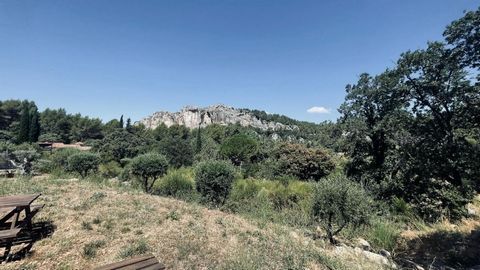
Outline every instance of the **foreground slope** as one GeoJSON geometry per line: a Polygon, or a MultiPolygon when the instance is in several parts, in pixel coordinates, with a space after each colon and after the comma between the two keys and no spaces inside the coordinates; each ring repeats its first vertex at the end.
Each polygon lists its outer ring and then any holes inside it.
{"type": "Polygon", "coordinates": [[[98,182],[74,179],[66,180],[50,179],[45,177],[25,180],[0,179],[0,195],[42,192],[39,202],[45,203],[45,208],[36,218],[36,222],[51,222],[55,227],[54,234],[36,242],[28,256],[19,260],[2,266],[7,269],[87,269],[144,253],[152,253],[170,269],[379,269],[380,267],[355,258],[337,258],[333,250],[325,249],[299,232],[272,224],[259,223],[241,218],[235,215],[172,199],[143,194],[133,189],[114,182],[98,182]]]}

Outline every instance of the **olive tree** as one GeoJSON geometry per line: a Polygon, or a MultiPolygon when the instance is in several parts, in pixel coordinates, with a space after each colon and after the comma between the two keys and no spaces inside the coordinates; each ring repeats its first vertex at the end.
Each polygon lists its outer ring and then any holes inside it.
{"type": "Polygon", "coordinates": [[[312,207],[312,214],[314,219],[317,224],[321,225],[326,232],[330,243],[335,244],[334,236],[336,235],[347,226],[360,226],[369,223],[369,213],[371,210],[371,200],[362,187],[358,183],[350,181],[344,175],[334,175],[315,184],[312,207]]]}
{"type": "Polygon", "coordinates": [[[223,161],[205,161],[198,165],[195,172],[195,178],[197,191],[201,194],[204,199],[216,205],[223,205],[230,192],[231,191],[234,179],[234,168],[230,163],[223,161]]]}
{"type": "Polygon", "coordinates": [[[40,156],[40,155],[37,151],[33,150],[18,150],[13,152],[13,156],[16,167],[17,165],[21,170],[21,174],[24,175],[30,175],[32,174],[32,170],[33,164],[40,156]]]}
{"type": "Polygon", "coordinates": [[[88,153],[82,152],[80,153],[74,154],[68,157],[67,161],[68,167],[70,171],[78,173],[83,178],[85,178],[90,172],[94,172],[97,171],[98,167],[100,161],[98,155],[93,153],[88,153]]]}
{"type": "Polygon", "coordinates": [[[161,177],[167,172],[168,166],[168,162],[165,156],[159,154],[151,153],[147,153],[133,158],[130,164],[131,168],[131,174],[135,176],[140,180],[145,192],[149,193],[151,191],[154,184],[157,178],[161,177]]]}

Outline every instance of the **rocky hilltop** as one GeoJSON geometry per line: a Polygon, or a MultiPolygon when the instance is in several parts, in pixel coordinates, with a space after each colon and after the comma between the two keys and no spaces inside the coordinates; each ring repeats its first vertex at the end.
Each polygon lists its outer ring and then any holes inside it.
{"type": "Polygon", "coordinates": [[[147,128],[154,129],[162,123],[169,127],[173,125],[182,125],[191,128],[204,127],[213,124],[226,125],[239,123],[242,126],[257,128],[264,130],[270,130],[295,129],[295,126],[290,126],[275,122],[271,122],[260,119],[247,110],[238,109],[220,104],[202,108],[190,106],[183,107],[179,112],[168,112],[164,111],[156,112],[152,115],[140,120],[139,123],[144,124],[147,128]]]}

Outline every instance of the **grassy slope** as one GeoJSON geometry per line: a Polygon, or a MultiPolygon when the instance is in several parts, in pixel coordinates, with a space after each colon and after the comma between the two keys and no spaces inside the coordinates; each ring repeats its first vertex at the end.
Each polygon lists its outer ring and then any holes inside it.
{"type": "Polygon", "coordinates": [[[57,227],[52,236],[35,243],[30,256],[19,261],[6,264],[6,269],[17,269],[21,267],[28,269],[88,269],[92,267],[120,260],[133,255],[147,252],[153,254],[170,269],[363,269],[379,269],[367,262],[353,258],[333,258],[333,251],[321,248],[316,242],[291,229],[272,224],[261,224],[238,216],[167,198],[143,194],[127,187],[122,187],[115,183],[72,180],[59,180],[44,178],[38,178],[30,180],[0,179],[0,195],[41,192],[40,202],[47,205],[36,217],[36,221],[50,221],[57,227]]]}

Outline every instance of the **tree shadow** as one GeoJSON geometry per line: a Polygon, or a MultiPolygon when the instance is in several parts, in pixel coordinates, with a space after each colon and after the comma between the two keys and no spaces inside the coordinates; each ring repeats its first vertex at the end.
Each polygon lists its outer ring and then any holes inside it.
{"type": "MultiPolygon", "coordinates": [[[[7,257],[0,258],[0,263],[20,260],[32,254],[31,249],[36,242],[45,238],[49,237],[55,232],[56,226],[50,221],[45,221],[41,222],[37,222],[32,224],[32,231],[22,230],[20,233],[13,241],[11,246],[16,247],[20,246],[22,247],[14,252],[10,252],[7,257]]],[[[6,242],[0,243],[0,248],[6,248],[7,244],[6,242]]]]}
{"type": "Polygon", "coordinates": [[[480,227],[475,227],[470,233],[466,233],[443,231],[436,232],[418,237],[408,241],[402,251],[399,252],[398,259],[398,263],[408,269],[408,261],[413,262],[422,266],[426,269],[467,269],[467,268],[480,265],[480,227]]]}

